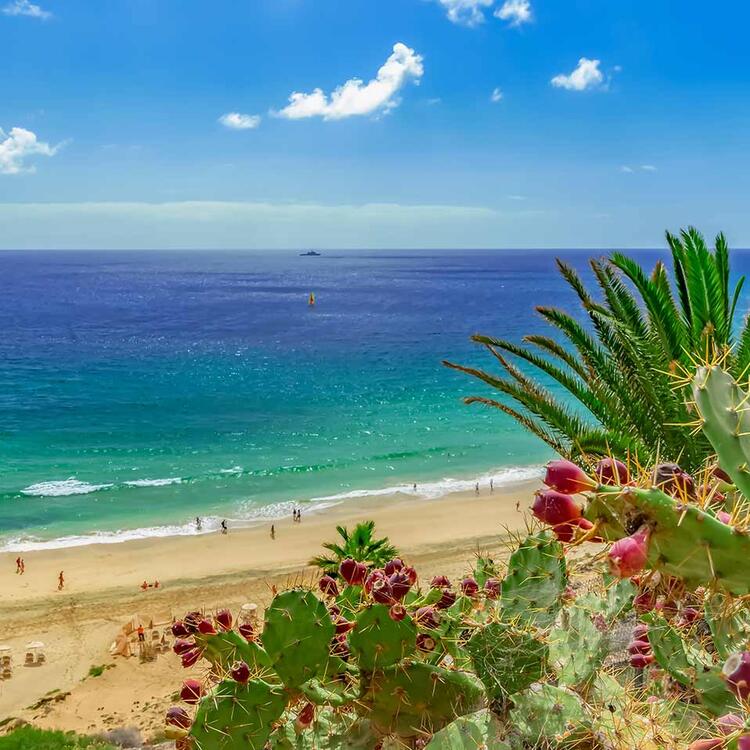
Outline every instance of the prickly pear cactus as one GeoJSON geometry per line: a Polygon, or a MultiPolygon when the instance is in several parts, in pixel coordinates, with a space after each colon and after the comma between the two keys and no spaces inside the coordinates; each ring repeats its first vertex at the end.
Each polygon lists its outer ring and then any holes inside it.
{"type": "Polygon", "coordinates": [[[349,635],[349,646],[358,658],[358,663],[361,669],[372,670],[391,666],[412,655],[416,649],[417,629],[412,619],[407,615],[398,622],[390,616],[388,606],[376,604],[362,610],[356,619],[354,628],[349,635]]]}
{"type": "Polygon", "coordinates": [[[476,713],[458,718],[435,734],[426,746],[425,750],[477,750],[484,748],[495,750],[511,750],[511,746],[502,741],[506,730],[501,722],[489,710],[485,709],[476,713]]]}

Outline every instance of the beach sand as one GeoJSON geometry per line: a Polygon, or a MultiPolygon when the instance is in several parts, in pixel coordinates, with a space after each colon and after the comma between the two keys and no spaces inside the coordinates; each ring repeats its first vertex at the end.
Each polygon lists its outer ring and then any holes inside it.
{"type": "Polygon", "coordinates": [[[179,617],[191,609],[229,607],[235,610],[245,602],[256,602],[261,610],[272,599],[271,586],[281,589],[293,582],[313,583],[317,577],[306,561],[321,551],[321,543],[336,539],[335,525],[374,519],[378,535],[387,535],[425,580],[439,572],[456,579],[470,570],[476,551],[488,552],[495,560],[505,556],[508,533],[526,528],[528,509],[537,480],[498,487],[493,494],[456,493],[431,501],[400,495],[354,500],[306,517],[297,525],[290,518],[276,522],[276,540],[270,539],[270,524],[211,535],[164,538],[25,553],[26,574],[15,575],[15,553],[0,554],[0,644],[13,648],[14,676],[0,684],[0,719],[17,716],[43,727],[90,732],[124,726],[138,726],[147,738],[161,731],[163,716],[182,680],[190,674],[172,653],[160,656],[155,662],[140,663],[138,658],[111,658],[108,650],[122,624],[135,614],[158,621],[172,614],[179,617]],[[39,668],[23,667],[25,644],[36,639],[46,643],[47,663],[39,668]],[[96,678],[87,676],[91,666],[115,665],[96,678]],[[140,582],[159,580],[162,587],[141,592],[140,582]],[[66,589],[57,592],[57,574],[64,569],[66,589]],[[57,699],[29,708],[46,696],[57,699]]]}

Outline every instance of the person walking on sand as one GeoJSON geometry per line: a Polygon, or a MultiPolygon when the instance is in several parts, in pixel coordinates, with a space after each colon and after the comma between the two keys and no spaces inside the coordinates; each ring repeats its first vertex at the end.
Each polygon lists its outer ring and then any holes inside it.
{"type": "Polygon", "coordinates": [[[59,575],[58,576],[58,591],[63,590],[64,588],[65,582],[64,575],[64,571],[60,571],[59,575]]]}
{"type": "Polygon", "coordinates": [[[494,482],[493,478],[490,478],[490,484],[489,482],[490,488],[490,493],[491,495],[494,491],[494,482]]]}
{"type": "Polygon", "coordinates": [[[202,520],[199,516],[195,518],[196,530],[201,532],[202,528],[202,520]]]}
{"type": "Polygon", "coordinates": [[[22,557],[20,560],[20,573],[22,576],[25,572],[25,561],[22,557]]]}
{"type": "Polygon", "coordinates": [[[222,520],[221,525],[221,533],[223,534],[227,534],[228,532],[228,527],[226,521],[227,520],[222,520]]]}
{"type": "Polygon", "coordinates": [[[22,567],[21,562],[22,562],[20,556],[16,559],[16,574],[20,574],[21,572],[22,567]]]}
{"type": "Polygon", "coordinates": [[[475,485],[475,494],[478,495],[480,494],[480,490],[479,483],[478,481],[475,485]]]}
{"type": "Polygon", "coordinates": [[[271,527],[270,534],[272,540],[275,540],[275,527],[272,523],[271,527]]]}

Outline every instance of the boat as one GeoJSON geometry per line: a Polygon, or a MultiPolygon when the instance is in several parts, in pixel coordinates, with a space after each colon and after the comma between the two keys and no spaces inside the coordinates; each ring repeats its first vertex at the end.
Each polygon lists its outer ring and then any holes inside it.
{"type": "Polygon", "coordinates": [[[311,292],[309,296],[308,303],[308,305],[312,307],[316,304],[315,294],[311,292]]]}
{"type": "Polygon", "coordinates": [[[309,250],[309,251],[301,253],[300,254],[301,257],[317,257],[321,256],[321,253],[314,250],[309,250]]]}

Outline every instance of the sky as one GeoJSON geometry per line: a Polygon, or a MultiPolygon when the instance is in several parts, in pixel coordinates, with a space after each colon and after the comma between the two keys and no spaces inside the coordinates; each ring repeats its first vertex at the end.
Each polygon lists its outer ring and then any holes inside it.
{"type": "Polygon", "coordinates": [[[750,247],[750,56],[746,39],[750,7],[742,3],[709,4],[699,0],[259,0],[0,0],[0,249],[61,248],[600,248],[663,247],[663,232],[693,224],[708,235],[724,230],[733,247],[750,247]]]}

